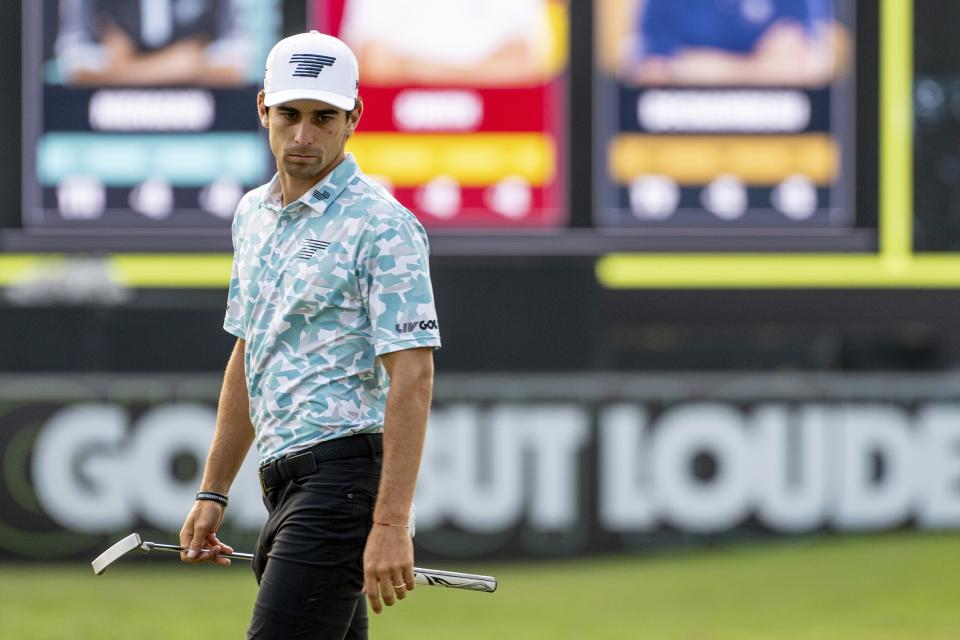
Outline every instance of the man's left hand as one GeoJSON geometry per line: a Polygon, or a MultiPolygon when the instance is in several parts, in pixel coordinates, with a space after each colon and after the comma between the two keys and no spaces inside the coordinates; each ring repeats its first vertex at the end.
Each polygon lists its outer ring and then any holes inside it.
{"type": "Polygon", "coordinates": [[[375,614],[381,613],[383,605],[391,606],[398,600],[404,599],[408,591],[414,590],[415,586],[413,570],[413,545],[408,528],[404,526],[392,526],[380,524],[374,524],[368,537],[364,554],[364,592],[375,614]]]}

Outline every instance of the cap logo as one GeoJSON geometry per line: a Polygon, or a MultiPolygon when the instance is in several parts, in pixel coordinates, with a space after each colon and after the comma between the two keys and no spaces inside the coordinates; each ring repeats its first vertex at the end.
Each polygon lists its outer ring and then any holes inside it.
{"type": "Polygon", "coordinates": [[[293,54],[290,59],[289,63],[297,65],[292,75],[295,77],[304,77],[317,78],[324,67],[332,67],[336,59],[335,57],[313,54],[293,54]]]}

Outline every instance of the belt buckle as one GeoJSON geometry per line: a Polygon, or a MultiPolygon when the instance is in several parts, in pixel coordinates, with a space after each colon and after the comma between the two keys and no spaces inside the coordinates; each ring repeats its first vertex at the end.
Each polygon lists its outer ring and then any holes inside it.
{"type": "Polygon", "coordinates": [[[287,460],[287,471],[292,479],[297,479],[313,473],[317,470],[316,458],[312,451],[306,451],[290,456],[287,460]]]}

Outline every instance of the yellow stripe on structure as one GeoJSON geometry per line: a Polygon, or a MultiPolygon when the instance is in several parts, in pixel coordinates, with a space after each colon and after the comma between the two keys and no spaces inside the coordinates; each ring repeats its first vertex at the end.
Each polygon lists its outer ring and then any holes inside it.
{"type": "Polygon", "coordinates": [[[960,287],[960,258],[948,255],[929,255],[898,263],[882,260],[873,255],[816,254],[796,255],[770,254],[729,255],[677,254],[665,255],[611,254],[599,259],[596,268],[597,280],[605,287],[613,289],[700,289],[733,288],[755,289],[798,288],[912,288],[952,289],[960,287]]]}
{"type": "Polygon", "coordinates": [[[386,133],[365,133],[355,135],[348,144],[348,150],[355,154],[365,173],[385,176],[397,187],[418,186],[440,175],[449,176],[465,187],[487,186],[509,176],[518,176],[535,186],[543,185],[553,180],[557,161],[555,144],[550,137],[541,133],[408,134],[386,133]]]}
{"type": "Polygon", "coordinates": [[[0,254],[0,287],[24,286],[49,280],[67,280],[69,272],[79,264],[87,265],[92,262],[100,262],[111,281],[123,286],[139,288],[226,288],[229,284],[232,262],[232,254],[117,254],[102,256],[51,254],[0,254]]]}
{"type": "Polygon", "coordinates": [[[214,288],[225,287],[229,285],[232,263],[232,254],[115,254],[110,256],[108,262],[111,272],[121,284],[142,288],[214,288]]]}
{"type": "Polygon", "coordinates": [[[615,182],[625,185],[640,175],[661,175],[669,177],[682,184],[704,184],[723,174],[733,174],[748,184],[775,184],[794,174],[800,174],[819,184],[828,184],[836,179],[839,169],[839,153],[835,141],[827,134],[804,134],[793,136],[667,136],[640,134],[622,134],[611,141],[608,151],[611,174],[615,182]]]}
{"type": "Polygon", "coordinates": [[[62,260],[61,256],[54,254],[47,255],[27,254],[8,254],[0,256],[0,286],[8,286],[17,283],[30,276],[33,271],[39,267],[44,266],[58,265],[62,260]]]}
{"type": "Polygon", "coordinates": [[[913,243],[913,141],[912,137],[913,121],[912,105],[913,91],[913,3],[900,0],[883,0],[881,7],[881,88],[880,111],[881,136],[880,161],[880,240],[881,254],[886,260],[899,261],[909,259],[913,243]]]}
{"type": "Polygon", "coordinates": [[[560,2],[555,0],[546,6],[544,20],[546,24],[541,37],[549,41],[543,46],[547,78],[551,78],[560,74],[566,65],[569,48],[569,13],[565,2],[560,2]]]}

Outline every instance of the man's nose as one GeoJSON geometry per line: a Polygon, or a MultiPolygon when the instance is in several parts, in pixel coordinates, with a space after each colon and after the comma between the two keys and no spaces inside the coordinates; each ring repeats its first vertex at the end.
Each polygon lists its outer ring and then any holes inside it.
{"type": "Polygon", "coordinates": [[[295,143],[302,145],[311,144],[314,140],[315,132],[315,128],[309,120],[304,119],[295,125],[293,133],[295,143]]]}

